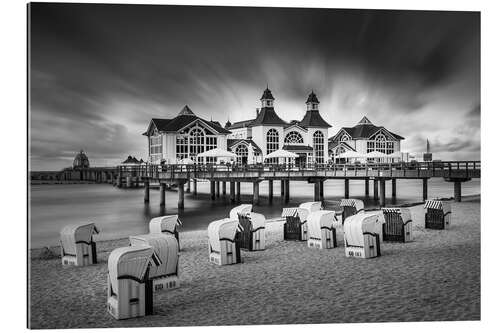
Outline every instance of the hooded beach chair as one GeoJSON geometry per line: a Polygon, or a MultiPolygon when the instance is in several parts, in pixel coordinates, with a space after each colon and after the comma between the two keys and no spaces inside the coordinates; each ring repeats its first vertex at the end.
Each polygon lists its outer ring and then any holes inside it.
{"type": "Polygon", "coordinates": [[[180,249],[179,234],[178,230],[182,223],[179,219],[177,215],[165,215],[167,216],[162,216],[151,219],[149,225],[149,233],[164,233],[173,235],[176,239],[179,244],[179,251],[180,249]]]}
{"type": "Polygon", "coordinates": [[[180,282],[178,274],[178,264],[179,260],[178,243],[174,236],[169,234],[146,234],[144,235],[130,236],[129,238],[131,246],[151,246],[160,259],[161,263],[159,266],[152,266],[149,271],[149,279],[151,279],[153,283],[153,292],[176,288],[180,286],[180,282]]]}
{"type": "Polygon", "coordinates": [[[343,222],[350,216],[355,215],[360,212],[364,211],[364,203],[362,200],[356,199],[341,199],[340,204],[340,205],[343,209],[342,216],[342,222],[343,222]]]}
{"type": "Polygon", "coordinates": [[[108,312],[116,319],[124,319],[138,317],[152,314],[153,308],[153,295],[152,280],[149,279],[149,270],[151,265],[160,266],[161,262],[151,246],[131,246],[114,249],[110,254],[108,260],[107,303],[108,312]]]}
{"type": "Polygon", "coordinates": [[[344,233],[345,252],[347,257],[366,258],[376,257],[381,255],[380,248],[380,240],[381,236],[379,233],[381,229],[379,224],[380,214],[369,214],[362,212],[347,218],[343,225],[344,233]]]}
{"type": "Polygon", "coordinates": [[[450,203],[446,201],[436,200],[426,200],[424,205],[425,215],[425,228],[432,229],[444,229],[450,226],[451,222],[451,207],[450,203]]]}
{"type": "MultiPolygon", "coordinates": [[[[299,205],[299,208],[306,209],[308,212],[308,214],[323,209],[322,207],[322,203],[320,201],[316,201],[314,202],[306,202],[299,205]]],[[[302,231],[303,235],[302,236],[302,240],[307,240],[308,236],[307,235],[307,223],[303,223],[302,226],[302,231]]]]}
{"type": "Polygon", "coordinates": [[[265,250],[265,224],[266,220],[264,215],[251,212],[247,212],[249,213],[238,214],[238,219],[242,229],[241,235],[237,239],[238,244],[241,249],[245,249],[250,251],[265,250]]]}
{"type": "Polygon", "coordinates": [[[209,245],[209,258],[210,262],[220,265],[226,265],[240,263],[241,261],[241,254],[239,245],[236,239],[243,230],[238,220],[233,220],[226,218],[224,219],[211,222],[208,227],[209,245]]]}
{"type": "Polygon", "coordinates": [[[60,235],[61,251],[62,263],[65,267],[67,265],[82,266],[89,265],[97,263],[97,255],[96,244],[93,239],[93,235],[99,233],[99,231],[93,222],[88,224],[78,225],[70,225],[66,226],[61,230],[60,235]]]}
{"type": "Polygon", "coordinates": [[[410,210],[407,208],[382,208],[382,215],[384,219],[383,226],[383,241],[408,242],[412,240],[412,224],[413,224],[410,210]]]}
{"type": "Polygon", "coordinates": [[[282,215],[286,220],[283,227],[284,240],[292,240],[307,241],[307,227],[306,225],[307,217],[309,213],[307,209],[296,207],[291,208],[283,208],[282,215]]]}
{"type": "Polygon", "coordinates": [[[308,242],[307,240],[308,247],[320,249],[328,249],[333,248],[337,246],[336,237],[336,230],[334,226],[334,221],[336,221],[335,211],[320,210],[310,213],[307,218],[308,242]]]}
{"type": "Polygon", "coordinates": [[[238,218],[238,214],[242,214],[244,215],[251,212],[253,207],[251,204],[242,204],[231,209],[229,214],[229,218],[232,220],[237,220],[238,218]]]}

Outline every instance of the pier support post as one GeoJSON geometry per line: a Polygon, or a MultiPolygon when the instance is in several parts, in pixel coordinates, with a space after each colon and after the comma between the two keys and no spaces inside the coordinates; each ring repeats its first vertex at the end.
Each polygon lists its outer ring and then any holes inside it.
{"type": "Polygon", "coordinates": [[[320,182],[318,181],[317,180],[314,184],[314,201],[320,201],[320,182]]]}
{"type": "Polygon", "coordinates": [[[374,179],[373,184],[373,196],[375,201],[378,201],[379,200],[378,185],[378,179],[374,179]]]}
{"type": "Polygon", "coordinates": [[[461,202],[461,182],[459,181],[455,181],[454,184],[454,201],[457,202],[461,202]]]}
{"type": "Polygon", "coordinates": [[[392,192],[391,190],[392,195],[392,199],[395,200],[396,198],[396,178],[392,178],[391,183],[392,181],[392,192]]]}
{"type": "Polygon", "coordinates": [[[218,181],[216,181],[216,197],[219,198],[220,196],[220,182],[218,181]]]}
{"type": "Polygon", "coordinates": [[[241,200],[241,182],[237,181],[239,182],[236,182],[236,198],[237,202],[240,202],[241,200]]]}
{"type": "Polygon", "coordinates": [[[230,183],[230,201],[234,203],[235,201],[235,183],[236,182],[232,181],[230,183]]]}
{"type": "MultiPolygon", "coordinates": [[[[119,171],[117,175],[116,184],[118,188],[119,186],[119,189],[122,185],[122,181],[121,172],[119,171]]],[[[84,176],[85,177],[80,177],[82,178],[86,177],[84,176]]]]}
{"type": "Polygon", "coordinates": [[[423,201],[426,201],[428,197],[428,180],[429,179],[426,178],[422,179],[423,183],[423,190],[422,195],[423,201]]]}
{"type": "Polygon", "coordinates": [[[131,176],[127,176],[126,179],[126,187],[128,188],[132,187],[132,178],[131,176]]]}
{"type": "Polygon", "coordinates": [[[380,178],[380,205],[381,207],[385,207],[386,203],[385,182],[387,181],[383,178],[380,178]]]}
{"type": "Polygon", "coordinates": [[[222,194],[224,198],[226,195],[226,183],[224,180],[222,183],[222,194]]]}
{"type": "Polygon", "coordinates": [[[324,182],[326,181],[320,181],[319,186],[320,201],[323,201],[324,199],[324,182]]]}
{"type": "Polygon", "coordinates": [[[145,179],[147,180],[144,180],[144,201],[145,203],[149,203],[150,193],[150,191],[149,180],[145,179]]]}
{"type": "Polygon", "coordinates": [[[290,199],[290,180],[285,180],[285,202],[288,203],[290,199]]]}
{"type": "Polygon", "coordinates": [[[344,196],[346,199],[349,198],[349,179],[345,179],[345,194],[344,196]]]}
{"type": "Polygon", "coordinates": [[[366,178],[365,181],[365,196],[368,197],[369,197],[369,178],[366,178]]]}
{"type": "Polygon", "coordinates": [[[178,185],[178,209],[184,209],[184,182],[179,182],[178,185]]]}
{"type": "Polygon", "coordinates": [[[269,190],[268,188],[269,195],[268,199],[270,204],[272,203],[273,199],[273,180],[269,180],[268,183],[269,181],[269,190]]]}
{"type": "Polygon", "coordinates": [[[165,206],[165,198],[166,188],[166,184],[164,183],[160,183],[160,206],[165,206]]]}
{"type": "Polygon", "coordinates": [[[191,180],[193,181],[193,194],[196,195],[197,195],[197,180],[195,179],[191,180]]]}
{"type": "Polygon", "coordinates": [[[191,191],[191,180],[188,178],[186,185],[186,188],[185,193],[190,193],[191,191]]]}
{"type": "Polygon", "coordinates": [[[285,189],[285,182],[286,181],[282,180],[281,179],[280,184],[281,197],[284,197],[285,189]]]}
{"type": "Polygon", "coordinates": [[[259,205],[259,181],[254,181],[253,184],[253,204],[255,205],[259,205]]]}
{"type": "Polygon", "coordinates": [[[210,181],[210,188],[211,200],[215,200],[215,181],[210,181]]]}

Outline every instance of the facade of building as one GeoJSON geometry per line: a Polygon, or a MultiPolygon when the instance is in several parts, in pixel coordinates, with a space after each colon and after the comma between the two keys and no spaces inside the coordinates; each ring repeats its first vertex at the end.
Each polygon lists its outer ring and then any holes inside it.
{"type": "MultiPolygon", "coordinates": [[[[332,161],[341,163],[346,162],[341,158],[336,157],[345,152],[352,151],[361,154],[367,154],[371,152],[376,151],[386,154],[400,153],[401,141],[404,137],[394,133],[381,126],[374,126],[369,119],[365,116],[353,127],[344,127],[339,130],[336,135],[330,138],[328,143],[329,149],[329,155],[332,161]]],[[[366,162],[366,158],[359,158],[360,162],[366,162]]]]}
{"type": "Polygon", "coordinates": [[[197,156],[200,153],[216,148],[227,150],[237,154],[237,164],[254,164],[264,162],[264,156],[279,149],[291,151],[299,155],[296,163],[326,163],[328,159],[328,128],[332,127],[319,114],[319,101],[315,93],[311,92],[306,102],[306,111],[302,120],[286,122],[277,115],[274,108],[274,98],[270,90],[266,88],[261,98],[261,108],[257,110],[255,118],[234,123],[227,122],[224,128],[217,122],[204,120],[197,116],[186,105],[174,119],[152,119],[144,135],[148,137],[148,162],[153,163],[161,163],[174,164],[179,163],[184,159],[189,159],[201,163],[197,156]]]}

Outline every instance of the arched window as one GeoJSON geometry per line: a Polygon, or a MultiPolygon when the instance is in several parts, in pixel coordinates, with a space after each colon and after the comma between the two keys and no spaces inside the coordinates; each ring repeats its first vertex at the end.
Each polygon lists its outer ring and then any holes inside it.
{"type": "Polygon", "coordinates": [[[237,163],[240,165],[244,165],[248,163],[248,149],[246,145],[242,144],[241,144],[237,146],[235,152],[237,156],[237,163]]]}
{"type": "Polygon", "coordinates": [[[369,153],[373,151],[378,151],[387,154],[392,154],[394,151],[394,141],[390,141],[383,133],[380,133],[376,135],[374,139],[368,141],[367,144],[367,153],[369,153]]]}
{"type": "Polygon", "coordinates": [[[189,143],[190,149],[189,147],[190,158],[194,160],[197,155],[205,151],[205,130],[199,127],[195,127],[190,130],[189,135],[189,143]]]}
{"type": "Polygon", "coordinates": [[[339,141],[344,142],[350,140],[349,136],[346,134],[344,134],[341,138],[341,140],[339,141]]]}
{"type": "MultiPolygon", "coordinates": [[[[275,129],[271,129],[267,132],[266,139],[266,150],[267,154],[271,153],[279,149],[279,134],[277,130],[275,129]]],[[[270,159],[266,162],[271,163],[278,163],[278,159],[270,159]]]]}
{"type": "Polygon", "coordinates": [[[297,144],[302,143],[304,142],[303,138],[300,133],[299,133],[295,131],[291,131],[286,135],[284,140],[286,144],[297,144]]]}
{"type": "Polygon", "coordinates": [[[178,134],[176,138],[176,159],[181,160],[187,158],[197,161],[197,155],[208,150],[213,149],[217,147],[217,136],[210,134],[203,128],[198,125],[194,125],[194,126],[178,134]]]}
{"type": "Polygon", "coordinates": [[[313,135],[313,148],[315,160],[316,163],[324,163],[324,136],[322,132],[320,131],[316,131],[313,135]]]}

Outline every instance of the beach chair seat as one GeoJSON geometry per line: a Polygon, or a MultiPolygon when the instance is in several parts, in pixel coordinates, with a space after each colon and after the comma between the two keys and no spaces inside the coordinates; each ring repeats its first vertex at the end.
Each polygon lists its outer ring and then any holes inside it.
{"type": "Polygon", "coordinates": [[[358,213],[364,211],[364,203],[362,200],[356,199],[341,199],[340,204],[341,207],[343,207],[342,218],[342,224],[349,217],[358,213]]]}
{"type": "Polygon", "coordinates": [[[402,242],[408,242],[412,240],[412,224],[413,224],[410,210],[407,208],[382,208],[382,215],[384,220],[383,227],[383,241],[402,242]]]}
{"type": "Polygon", "coordinates": [[[232,220],[238,220],[238,215],[240,214],[245,215],[251,212],[252,212],[253,206],[250,204],[242,204],[231,209],[229,214],[229,218],[232,220]]]}
{"type": "Polygon", "coordinates": [[[237,239],[240,248],[250,251],[264,250],[266,238],[265,237],[265,219],[264,215],[256,213],[251,212],[238,215],[238,219],[240,224],[242,228],[242,231],[240,235],[237,239]]]}
{"type": "Polygon", "coordinates": [[[282,215],[286,220],[283,226],[283,230],[284,240],[292,240],[307,241],[307,226],[306,224],[308,212],[305,208],[294,207],[292,208],[283,208],[282,215]]]}
{"type": "Polygon", "coordinates": [[[210,262],[219,265],[225,265],[241,263],[241,252],[238,240],[238,238],[243,230],[238,220],[232,220],[228,218],[211,222],[208,227],[209,245],[209,258],[210,262]]]}
{"type": "Polygon", "coordinates": [[[344,223],[344,234],[345,252],[347,257],[362,258],[373,258],[381,255],[380,246],[380,218],[379,214],[370,214],[362,212],[347,218],[344,223]]]}
{"type": "Polygon", "coordinates": [[[158,266],[152,266],[149,271],[148,277],[153,283],[153,291],[157,292],[177,288],[180,286],[180,281],[178,271],[179,255],[177,238],[170,234],[161,234],[150,234],[131,236],[129,237],[130,245],[133,246],[151,246],[159,258],[162,263],[158,266]]]}
{"type": "Polygon", "coordinates": [[[426,200],[424,205],[425,217],[425,228],[432,229],[445,229],[449,227],[451,223],[451,206],[448,201],[435,200],[426,200]]]}
{"type": "Polygon", "coordinates": [[[308,238],[307,243],[310,248],[324,249],[328,249],[333,248],[337,246],[336,235],[336,230],[334,226],[334,221],[336,220],[335,211],[320,210],[310,213],[307,218],[308,232],[308,238]]]}
{"type": "Polygon", "coordinates": [[[153,313],[153,293],[152,280],[148,278],[149,270],[151,265],[160,266],[161,262],[151,246],[130,246],[114,249],[110,254],[108,260],[107,293],[107,311],[116,319],[124,319],[145,316],[153,313]]]}
{"type": "Polygon", "coordinates": [[[165,215],[167,216],[162,216],[151,219],[149,223],[149,232],[154,234],[159,233],[171,234],[177,239],[178,243],[178,247],[180,251],[179,231],[178,230],[182,224],[181,220],[178,217],[178,215],[165,215]]]}
{"type": "Polygon", "coordinates": [[[93,235],[100,232],[93,222],[88,224],[78,225],[70,225],[66,226],[61,230],[60,235],[62,265],[65,266],[71,265],[78,266],[83,266],[97,263],[97,254],[96,243],[94,242],[93,235]]]}

